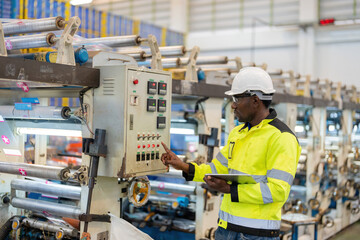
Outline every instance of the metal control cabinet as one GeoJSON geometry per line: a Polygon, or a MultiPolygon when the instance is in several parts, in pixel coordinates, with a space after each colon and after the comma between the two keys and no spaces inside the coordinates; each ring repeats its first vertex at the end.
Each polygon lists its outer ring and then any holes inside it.
{"type": "Polygon", "coordinates": [[[101,128],[107,130],[107,137],[108,154],[106,159],[100,159],[99,171],[98,175],[103,176],[127,178],[137,176],[166,172],[166,168],[161,161],[161,154],[165,152],[160,142],[165,142],[169,147],[170,137],[171,99],[172,82],[171,73],[167,72],[121,65],[122,66],[108,66],[100,67],[100,87],[94,90],[94,129],[101,128]]]}

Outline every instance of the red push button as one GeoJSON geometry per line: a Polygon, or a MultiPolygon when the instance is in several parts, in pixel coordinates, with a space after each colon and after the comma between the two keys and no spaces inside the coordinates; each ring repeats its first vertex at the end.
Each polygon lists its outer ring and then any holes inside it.
{"type": "Polygon", "coordinates": [[[147,146],[143,145],[143,149],[144,148],[147,146]]]}
{"type": "Polygon", "coordinates": [[[158,147],[161,145],[157,144],[157,148],[158,147]]]}
{"type": "Polygon", "coordinates": [[[141,148],[141,145],[138,145],[138,149],[141,148]]]}
{"type": "Polygon", "coordinates": [[[149,149],[151,145],[149,144],[147,146],[149,149]]]}
{"type": "Polygon", "coordinates": [[[140,82],[138,81],[140,80],[136,79],[134,81],[133,79],[133,84],[136,85],[140,82]]]}
{"type": "Polygon", "coordinates": [[[152,144],[152,147],[155,148],[155,144],[152,144]]]}

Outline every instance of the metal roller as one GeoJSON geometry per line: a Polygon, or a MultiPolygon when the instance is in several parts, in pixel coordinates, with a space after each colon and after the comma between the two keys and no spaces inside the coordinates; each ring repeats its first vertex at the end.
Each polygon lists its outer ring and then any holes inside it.
{"type": "Polygon", "coordinates": [[[14,197],[11,201],[11,205],[16,208],[19,208],[33,211],[40,212],[46,215],[53,215],[63,217],[67,217],[71,218],[78,219],[81,214],[81,210],[78,208],[73,206],[61,204],[54,203],[46,201],[37,200],[24,198],[20,198],[14,197]]]}
{"type": "Polygon", "coordinates": [[[276,70],[271,70],[267,71],[270,76],[274,76],[272,75],[278,76],[283,74],[283,73],[282,69],[274,69],[276,70]]]}
{"type": "Polygon", "coordinates": [[[79,41],[73,43],[73,45],[90,45],[103,44],[110,47],[114,48],[118,47],[135,46],[139,45],[141,43],[140,39],[141,40],[140,36],[136,35],[129,35],[125,36],[118,36],[110,37],[94,38],[86,39],[79,41]]]}
{"type": "MultiPolygon", "coordinates": [[[[168,46],[164,47],[159,47],[159,50],[162,56],[169,57],[175,57],[184,56],[186,52],[186,48],[183,46],[168,46]]],[[[149,49],[145,49],[145,53],[151,55],[151,50],[149,49]]]]}
{"type": "Polygon", "coordinates": [[[137,61],[145,61],[146,59],[151,57],[151,55],[147,55],[141,48],[133,48],[131,49],[121,49],[116,52],[118,53],[128,55],[132,57],[137,61]]]}
{"type": "Polygon", "coordinates": [[[22,20],[15,22],[7,23],[3,24],[4,35],[10,35],[26,33],[40,32],[51,31],[55,30],[53,31],[64,29],[65,23],[64,19],[60,16],[56,17],[46,18],[34,20],[22,20]]]}
{"type": "Polygon", "coordinates": [[[61,225],[57,225],[52,223],[38,220],[34,219],[26,218],[22,220],[22,224],[26,225],[25,226],[37,229],[44,230],[50,232],[54,232],[54,233],[58,232],[62,232],[64,236],[77,237],[78,235],[78,230],[74,228],[61,225]]]}
{"type": "Polygon", "coordinates": [[[23,36],[11,37],[5,38],[5,41],[6,49],[9,50],[26,49],[31,48],[50,47],[54,45],[55,45],[56,41],[55,40],[55,34],[53,33],[49,33],[47,34],[40,34],[23,36]]]}
{"type": "Polygon", "coordinates": [[[177,202],[177,198],[175,197],[167,196],[151,195],[149,197],[149,201],[156,202],[161,202],[170,203],[177,202]]]}
{"type": "MultiPolygon", "coordinates": [[[[196,61],[196,65],[200,65],[215,64],[227,64],[228,62],[228,57],[224,56],[204,56],[200,57],[197,57],[196,61]]],[[[188,62],[188,58],[181,58],[181,64],[182,64],[186,65],[188,62]]]]}
{"type": "Polygon", "coordinates": [[[65,120],[70,118],[70,113],[71,111],[69,107],[44,106],[32,106],[32,110],[19,110],[15,109],[15,106],[0,106],[0,114],[3,118],[18,119],[36,119],[59,120],[65,120]]]}
{"type": "Polygon", "coordinates": [[[121,53],[124,54],[128,55],[132,57],[137,61],[145,61],[147,57],[146,53],[143,51],[141,51],[137,53],[121,53]]]}
{"type": "Polygon", "coordinates": [[[81,196],[81,189],[80,187],[70,186],[53,183],[48,184],[34,181],[16,179],[11,181],[11,188],[16,190],[20,190],[28,192],[32,192],[45,194],[52,195],[60,197],[72,199],[76,200],[80,200],[81,196]]]}
{"type": "Polygon", "coordinates": [[[70,174],[70,170],[67,168],[59,167],[45,166],[28,164],[22,163],[0,162],[0,171],[1,173],[5,173],[25,176],[42,178],[46,179],[61,180],[68,180],[70,174]]]}
{"type": "Polygon", "coordinates": [[[150,181],[150,185],[153,190],[163,191],[168,192],[184,194],[188,195],[195,194],[195,186],[180,184],[166,182],[154,181],[150,181]]]}
{"type": "MultiPolygon", "coordinates": [[[[178,58],[163,58],[165,59],[161,59],[163,68],[175,68],[180,67],[180,59],[178,58]]],[[[151,62],[152,61],[148,60],[143,62],[138,62],[139,67],[140,66],[144,66],[147,67],[151,66],[151,62]]]]}

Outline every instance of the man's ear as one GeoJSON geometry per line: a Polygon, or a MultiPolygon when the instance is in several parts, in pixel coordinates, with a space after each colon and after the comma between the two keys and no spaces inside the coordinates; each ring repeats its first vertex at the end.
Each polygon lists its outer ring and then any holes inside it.
{"type": "Polygon", "coordinates": [[[256,105],[256,107],[260,106],[261,102],[261,101],[258,96],[254,96],[252,100],[252,101],[255,107],[256,105]]]}

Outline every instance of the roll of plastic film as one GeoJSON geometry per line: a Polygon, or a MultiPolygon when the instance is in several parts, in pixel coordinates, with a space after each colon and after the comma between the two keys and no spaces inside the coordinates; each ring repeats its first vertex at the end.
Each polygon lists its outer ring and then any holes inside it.
{"type": "Polygon", "coordinates": [[[51,119],[58,120],[69,119],[70,117],[70,113],[71,111],[69,107],[65,107],[45,106],[32,106],[32,110],[18,110],[13,106],[0,106],[0,115],[5,118],[18,119],[42,119],[53,120],[51,119]]]}

